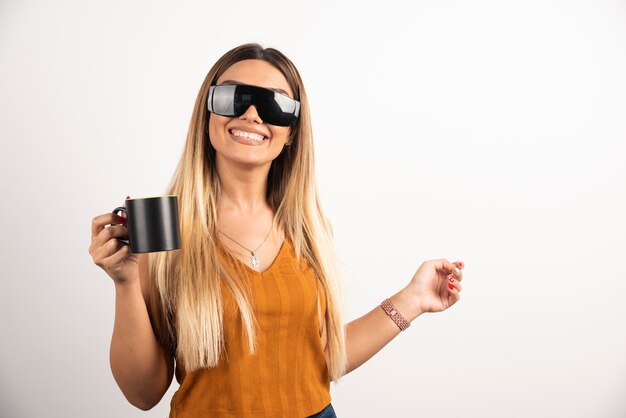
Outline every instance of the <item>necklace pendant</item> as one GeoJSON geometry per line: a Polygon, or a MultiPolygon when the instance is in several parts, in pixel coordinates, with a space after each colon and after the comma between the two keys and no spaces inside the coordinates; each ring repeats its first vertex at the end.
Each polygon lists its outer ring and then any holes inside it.
{"type": "Polygon", "coordinates": [[[251,257],[251,264],[254,268],[258,268],[260,263],[259,262],[259,258],[253,253],[255,252],[251,252],[252,256],[251,257]]]}

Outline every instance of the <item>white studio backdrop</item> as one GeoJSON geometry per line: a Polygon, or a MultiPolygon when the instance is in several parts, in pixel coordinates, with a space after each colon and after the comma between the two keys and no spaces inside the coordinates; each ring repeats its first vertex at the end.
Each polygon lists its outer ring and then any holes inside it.
{"type": "Polygon", "coordinates": [[[466,262],[462,300],[446,312],[424,315],[364,365],[331,386],[332,402],[339,417],[626,417],[626,177],[626,2],[605,0],[348,2],[243,1],[239,2],[0,1],[0,163],[2,185],[0,327],[0,416],[10,418],[55,417],[166,417],[176,381],[158,406],[146,413],[128,404],[111,375],[108,357],[114,310],[114,284],[89,256],[91,219],[122,204],[125,197],[162,195],[180,156],[196,95],[207,70],[226,50],[250,40],[280,49],[293,60],[303,76],[312,107],[318,182],[325,209],[333,224],[338,252],[343,263],[347,320],[358,318],[406,285],[419,265],[427,259],[444,258],[466,262]]]}

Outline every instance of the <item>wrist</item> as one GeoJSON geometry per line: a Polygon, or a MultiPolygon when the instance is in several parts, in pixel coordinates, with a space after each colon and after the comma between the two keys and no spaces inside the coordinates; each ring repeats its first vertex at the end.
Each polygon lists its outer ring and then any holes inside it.
{"type": "Polygon", "coordinates": [[[141,288],[139,279],[133,279],[135,278],[122,281],[114,281],[114,284],[116,293],[126,293],[135,291],[141,288]]]}
{"type": "Polygon", "coordinates": [[[398,311],[405,317],[408,322],[411,322],[423,313],[419,303],[419,299],[415,296],[415,292],[412,292],[410,288],[406,287],[401,290],[389,298],[398,311]]]}

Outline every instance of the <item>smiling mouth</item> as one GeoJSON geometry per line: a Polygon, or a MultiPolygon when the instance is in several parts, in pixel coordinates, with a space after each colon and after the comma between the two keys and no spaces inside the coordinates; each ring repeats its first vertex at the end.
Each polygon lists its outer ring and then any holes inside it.
{"type": "Polygon", "coordinates": [[[234,137],[240,139],[249,140],[260,143],[264,141],[264,140],[268,138],[260,134],[244,131],[236,129],[232,129],[228,132],[234,137]]]}

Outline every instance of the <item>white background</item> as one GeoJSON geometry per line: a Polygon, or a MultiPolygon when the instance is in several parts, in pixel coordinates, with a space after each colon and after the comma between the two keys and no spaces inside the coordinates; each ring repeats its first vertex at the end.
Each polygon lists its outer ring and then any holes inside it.
{"type": "Polygon", "coordinates": [[[225,51],[251,40],[282,50],[300,69],[310,98],[315,135],[317,176],[324,207],[334,226],[338,252],[343,262],[348,321],[361,316],[406,285],[422,261],[438,257],[466,262],[462,300],[446,312],[422,316],[367,363],[331,386],[332,402],[339,417],[626,417],[626,163],[626,2],[603,0],[450,1],[305,3],[289,1],[190,2],[122,1],[92,2],[73,0],[46,2],[4,0],[0,4],[0,164],[1,173],[0,417],[165,417],[176,381],[158,406],[146,414],[127,403],[110,372],[108,354],[114,314],[114,290],[111,280],[88,255],[91,219],[122,204],[125,196],[139,197],[163,194],[181,153],[193,104],[206,71],[225,51]]]}

